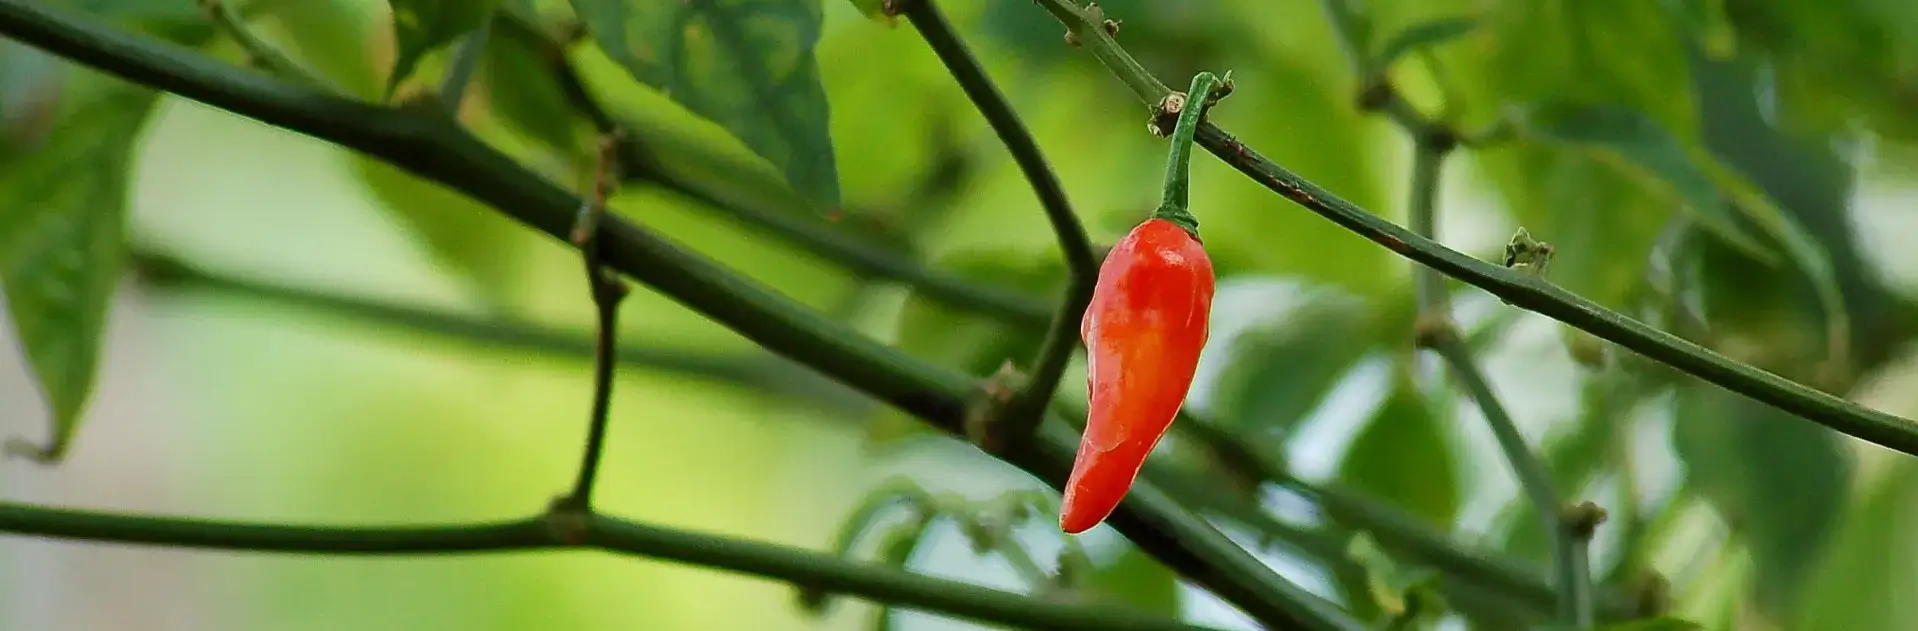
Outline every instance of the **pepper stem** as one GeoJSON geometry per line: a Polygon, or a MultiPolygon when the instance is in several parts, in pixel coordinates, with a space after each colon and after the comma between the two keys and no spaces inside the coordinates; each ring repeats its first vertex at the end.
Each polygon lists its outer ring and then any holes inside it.
{"type": "MultiPolygon", "coordinates": [[[[1230,72],[1225,81],[1209,72],[1200,72],[1195,75],[1180,107],[1176,124],[1170,136],[1171,142],[1161,204],[1151,213],[1151,218],[1169,221],[1182,227],[1197,240],[1199,221],[1188,211],[1189,185],[1189,166],[1193,141],[1201,119],[1215,92],[1222,98],[1225,92],[1219,89],[1229,81],[1230,72]]],[[[1171,114],[1169,102],[1161,107],[1161,114],[1171,114]]]]}

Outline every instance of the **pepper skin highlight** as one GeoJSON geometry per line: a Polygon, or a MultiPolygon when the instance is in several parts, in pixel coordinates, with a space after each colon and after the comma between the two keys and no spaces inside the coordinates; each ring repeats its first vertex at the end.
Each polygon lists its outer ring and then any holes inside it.
{"type": "Polygon", "coordinates": [[[1099,524],[1113,512],[1129,490],[1150,453],[1168,429],[1188,393],[1207,335],[1215,282],[1212,264],[1198,239],[1187,228],[1162,218],[1151,218],[1138,225],[1112,248],[1101,267],[1093,297],[1083,320],[1081,334],[1088,351],[1089,416],[1064,493],[1060,527],[1068,534],[1079,534],[1099,524]]]}

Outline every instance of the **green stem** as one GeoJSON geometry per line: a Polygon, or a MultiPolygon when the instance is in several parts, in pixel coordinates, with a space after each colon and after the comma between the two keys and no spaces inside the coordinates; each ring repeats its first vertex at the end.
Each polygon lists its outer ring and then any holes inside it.
{"type": "MultiPolygon", "coordinates": [[[[212,273],[163,254],[135,249],[130,260],[139,280],[155,288],[177,291],[198,289],[401,329],[479,345],[487,349],[529,352],[574,359],[592,359],[596,344],[589,336],[525,322],[491,321],[417,306],[391,303],[364,297],[328,293],[212,273]]],[[[761,362],[750,358],[627,345],[619,348],[614,356],[622,367],[672,373],[765,392],[808,402],[836,411],[850,408],[858,399],[856,393],[784,358],[773,357],[761,362]]]]}
{"type": "MultiPolygon", "coordinates": [[[[1408,217],[1408,225],[1414,233],[1437,240],[1437,201],[1441,172],[1446,151],[1421,140],[1415,143],[1408,217]]],[[[1444,276],[1427,267],[1415,266],[1415,297],[1421,315],[1449,318],[1449,303],[1444,276]]]]}
{"type": "MultiPolygon", "coordinates": [[[[581,202],[577,197],[527,169],[446,119],[339,98],[253,74],[232,72],[229,65],[181,48],[122,32],[88,17],[28,0],[0,0],[0,34],[119,77],[355,150],[461,192],[553,238],[565,241],[581,202]]],[[[979,384],[964,374],[911,357],[631,222],[610,215],[600,227],[607,264],[771,351],[798,360],[955,436],[965,436],[965,399],[979,384]]],[[[1285,579],[1146,480],[1141,480],[1107,523],[1168,567],[1274,628],[1320,631],[1356,631],[1364,627],[1285,579]]],[[[1065,485],[1079,437],[1061,424],[1041,425],[1040,438],[1028,447],[1008,451],[1000,457],[1058,489],[1065,485]]]]}
{"type": "Polygon", "coordinates": [[[1536,510],[1553,546],[1554,573],[1561,621],[1575,625],[1591,619],[1593,608],[1589,568],[1586,567],[1584,545],[1565,528],[1560,517],[1563,504],[1554,487],[1549,471],[1525,442],[1522,435],[1457,335],[1437,336],[1432,348],[1450,367],[1477,404],[1491,429],[1502,453],[1517,475],[1519,486],[1536,510]]]}
{"type": "Polygon", "coordinates": [[[996,624],[1067,629],[1193,630],[1202,628],[1115,607],[1048,602],[971,584],[909,573],[884,566],[850,562],[831,555],[789,547],[653,526],[601,515],[588,515],[578,541],[563,540],[545,517],[464,525],[383,527],[319,527],[139,516],[0,503],[0,532],[67,540],[214,550],[331,555],[410,556],[591,549],[748,574],[872,600],[996,624]]]}
{"type": "MultiPolygon", "coordinates": [[[[1193,78],[1178,114],[1177,122],[1170,135],[1170,144],[1161,204],[1151,214],[1151,218],[1166,220],[1178,225],[1192,235],[1194,239],[1199,239],[1198,220],[1189,211],[1190,157],[1193,138],[1207,110],[1212,94],[1223,85],[1221,79],[1209,72],[1199,72],[1193,78]]],[[[1162,106],[1161,114],[1170,114],[1169,107],[1162,106]]]]}
{"type": "Polygon", "coordinates": [[[1029,440],[1042,420],[1079,345],[1078,326],[1091,300],[1098,273],[1098,260],[1086,231],[1067,199],[1064,188],[1044,157],[1035,140],[1004,95],[996,87],[933,0],[914,0],[906,2],[902,12],[932,49],[997,134],[1034,190],[1057,238],[1071,279],[1058,308],[1053,314],[1043,342],[1029,370],[1027,385],[1003,408],[995,429],[1004,439],[1029,440]]]}
{"type": "MultiPolygon", "coordinates": [[[[1379,244],[1408,259],[1485,290],[1516,307],[1544,315],[1719,386],[1852,437],[1909,455],[1918,455],[1918,425],[1907,419],[1873,410],[1729,358],[1624,315],[1537,278],[1453,250],[1381,218],[1274,163],[1215,125],[1203,124],[1195,141],[1221,160],[1272,191],[1358,235],[1379,244]]],[[[1067,25],[1083,47],[1102,60],[1131,57],[1078,7],[1067,0],[1037,0],[1067,25]]],[[[1166,91],[1133,63],[1107,63],[1107,67],[1146,103],[1160,103],[1166,91]]]]}

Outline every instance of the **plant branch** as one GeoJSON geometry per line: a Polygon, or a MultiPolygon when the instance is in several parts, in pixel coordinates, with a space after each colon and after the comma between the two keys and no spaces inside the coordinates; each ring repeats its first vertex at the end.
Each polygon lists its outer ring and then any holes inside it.
{"type": "MultiPolygon", "coordinates": [[[[1227,164],[1276,193],[1358,235],[1390,249],[1401,256],[1482,289],[1515,306],[1544,315],[1719,386],[1856,438],[1909,455],[1918,455],[1918,424],[1897,416],[1873,410],[1727,357],[1614,311],[1532,276],[1455,251],[1370,213],[1265,158],[1212,123],[1201,127],[1197,142],[1227,164]]],[[[1082,47],[1093,53],[1146,104],[1157,104],[1168,91],[1148,74],[1079,7],[1066,0],[1037,0],[1069,27],[1082,47]]]]}
{"type": "Polygon", "coordinates": [[[180,548],[279,553],[372,556],[409,556],[591,549],[753,575],[870,600],[1000,624],[1065,629],[1195,630],[1201,628],[1107,605],[1094,606],[1049,602],[972,584],[914,574],[879,565],[850,562],[831,555],[771,544],[665,528],[594,514],[567,530],[545,517],[464,525],[380,527],[302,526],[140,516],[0,503],[0,532],[55,539],[180,548]]]}
{"type": "MultiPolygon", "coordinates": [[[[717,210],[728,217],[758,231],[796,245],[802,249],[860,275],[903,283],[929,298],[955,308],[1000,318],[1016,325],[1037,329],[1048,326],[1050,310],[1043,299],[1010,289],[976,284],[956,275],[926,268],[903,254],[837,230],[823,223],[756,201],[744,200],[674,172],[644,147],[644,139],[630,132],[620,148],[620,171],[622,180],[650,182],[685,198],[717,210]]],[[[552,39],[528,19],[509,12],[499,20],[500,26],[509,27],[511,36],[536,38],[545,45],[547,65],[569,100],[602,133],[609,133],[619,125],[593,98],[577,71],[567,59],[567,41],[552,39]]]]}
{"type": "Polygon", "coordinates": [[[588,433],[576,482],[570,494],[561,498],[562,507],[583,511],[592,511],[591,496],[603,451],[613,386],[619,305],[628,293],[628,289],[616,272],[605,267],[603,245],[599,237],[599,226],[604,221],[607,200],[613,188],[617,146],[620,136],[616,133],[601,141],[591,194],[582,206],[571,236],[572,243],[580,249],[597,321],[593,399],[588,433]]]}
{"type": "MultiPolygon", "coordinates": [[[[549,236],[564,239],[581,200],[440,117],[337,98],[232,67],[197,53],[114,29],[88,17],[27,0],[0,0],[0,34],[105,72],[270,124],[351,148],[420,177],[447,185],[549,236]]],[[[911,358],[650,231],[610,215],[600,227],[607,264],[775,353],[807,363],[871,396],[925,420],[952,436],[964,436],[964,396],[978,385],[965,374],[911,358]]],[[[1364,627],[1282,577],[1146,480],[1139,482],[1109,521],[1120,533],[1174,571],[1263,621],[1300,620],[1280,628],[1356,631],[1364,627]]],[[[1057,489],[1066,482],[1078,437],[1061,424],[1045,424],[1033,444],[1000,456],[1057,489]]]]}
{"type": "MultiPolygon", "coordinates": [[[[575,359],[593,359],[596,343],[588,336],[527,322],[491,321],[433,309],[286,286],[212,273],[167,255],[138,249],[131,253],[132,268],[141,282],[165,290],[198,289],[266,302],[484,345],[488,348],[537,353],[575,359]]],[[[614,354],[621,367],[661,371],[764,391],[838,409],[850,403],[856,395],[844,387],[784,358],[752,358],[626,345],[614,354]]]]}
{"type": "Polygon", "coordinates": [[[1563,504],[1542,461],[1533,453],[1460,338],[1455,334],[1442,334],[1431,340],[1429,348],[1443,358],[1468,393],[1477,404],[1491,429],[1502,453],[1515,472],[1520,487],[1537,512],[1553,546],[1554,580],[1559,602],[1558,612],[1562,621],[1569,624],[1591,619],[1593,606],[1589,570],[1586,566],[1583,547],[1562,524],[1561,515],[1563,504]]]}
{"type": "Polygon", "coordinates": [[[1034,191],[1056,235],[1069,273],[1069,282],[1026,377],[1027,383],[1001,410],[994,427],[998,445],[1008,440],[1028,441],[1042,421],[1079,344],[1079,325],[1091,300],[1098,273],[1098,261],[1085,228],[1071,207],[1063,187],[1044,157],[1037,143],[1004,95],[996,87],[933,0],[890,0],[889,11],[904,15],[934,51],[1007,148],[1034,191]]]}

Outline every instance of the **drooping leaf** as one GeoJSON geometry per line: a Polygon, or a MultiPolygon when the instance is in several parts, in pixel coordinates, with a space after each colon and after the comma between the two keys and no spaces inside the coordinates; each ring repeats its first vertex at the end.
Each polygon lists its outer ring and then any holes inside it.
{"type": "Polygon", "coordinates": [[[1478,20],[1472,17],[1455,16],[1428,20],[1414,24],[1395,34],[1382,45],[1375,60],[1376,68],[1388,68],[1399,59],[1406,55],[1443,44],[1470,34],[1478,27],[1478,20]]]}
{"type": "Polygon", "coordinates": [[[1452,524],[1461,503],[1460,475],[1443,418],[1429,403],[1408,376],[1399,371],[1402,376],[1392,383],[1390,394],[1350,445],[1339,467],[1338,476],[1346,485],[1397,505],[1437,526],[1452,524]]]}
{"type": "Polygon", "coordinates": [[[1727,242],[1759,260],[1777,263],[1777,256],[1734,217],[1734,209],[1720,193],[1712,177],[1694,161],[1692,151],[1677,137],[1660,127],[1654,119],[1624,107],[1547,101],[1536,105],[1527,112],[1523,128],[1529,137],[1594,155],[1669,192],[1673,201],[1692,213],[1699,223],[1727,242]]]}
{"type": "Polygon", "coordinates": [[[1768,615],[1787,618],[1792,615],[1799,587],[1824,551],[1850,494],[1852,462],[1836,434],[1820,426],[1711,385],[1690,382],[1679,388],[1672,428],[1672,446],[1686,469],[1685,489],[1704,498],[1727,521],[1734,536],[1745,543],[1751,554],[1756,574],[1755,601],[1768,615]]]}
{"type": "Polygon", "coordinates": [[[477,29],[486,21],[499,4],[499,0],[389,0],[397,51],[385,88],[387,97],[391,98],[398,86],[414,72],[418,64],[425,56],[450,44],[477,29]]]}
{"type": "Polygon", "coordinates": [[[654,2],[638,0],[571,0],[572,6],[599,47],[638,81],[654,88],[692,112],[717,123],[782,172],[791,186],[816,206],[831,208],[839,204],[839,183],[829,124],[829,109],[813,53],[823,23],[819,0],[703,0],[684,2],[654,2]]]}
{"type": "Polygon", "coordinates": [[[273,28],[255,28],[255,34],[276,41],[295,62],[311,70],[348,93],[367,99],[378,99],[381,95],[380,75],[389,71],[374,60],[367,39],[388,27],[356,0],[281,0],[272,2],[250,2],[244,11],[272,24],[273,28]]]}
{"type": "Polygon", "coordinates": [[[16,440],[7,449],[52,464],[63,457],[79,425],[94,386],[104,330],[113,295],[126,261],[125,221],[131,152],[157,97],[149,91],[118,85],[64,112],[32,159],[19,162],[3,179],[8,194],[0,198],[0,282],[4,287],[14,332],[37,379],[51,416],[50,440],[40,446],[16,440]]]}
{"type": "Polygon", "coordinates": [[[1787,626],[1796,631],[1844,631],[1852,629],[1887,629],[1910,628],[1918,624],[1918,614],[1905,598],[1918,588],[1918,524],[1918,468],[1900,461],[1864,499],[1848,508],[1842,527],[1834,534],[1834,547],[1809,576],[1796,624],[1787,626]]]}

